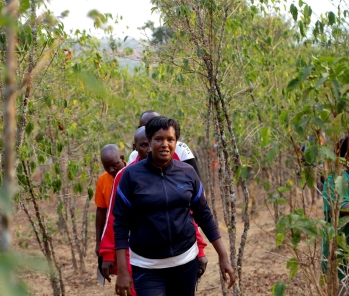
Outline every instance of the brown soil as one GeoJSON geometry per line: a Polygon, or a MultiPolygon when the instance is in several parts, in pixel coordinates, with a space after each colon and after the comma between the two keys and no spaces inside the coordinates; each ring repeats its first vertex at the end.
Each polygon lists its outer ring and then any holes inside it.
{"type": "MultiPolygon", "coordinates": [[[[275,232],[274,223],[269,212],[266,207],[262,205],[263,200],[257,200],[258,211],[251,221],[251,227],[249,231],[243,263],[243,283],[244,295],[271,295],[270,289],[276,282],[281,281],[288,285],[287,295],[308,295],[305,282],[300,272],[293,280],[288,280],[289,273],[286,267],[286,263],[290,257],[286,248],[275,248],[275,241],[274,236],[275,232]]],[[[94,253],[94,215],[95,209],[92,201],[90,205],[89,232],[89,241],[88,254],[85,260],[86,271],[75,272],[72,267],[70,249],[64,236],[54,233],[57,258],[61,265],[65,281],[66,295],[114,295],[115,277],[103,287],[98,282],[96,277],[97,259],[94,253]]],[[[13,219],[12,228],[13,248],[18,251],[39,253],[37,243],[24,212],[20,211],[13,219]],[[27,248],[22,247],[27,243],[29,244],[27,248]]],[[[212,246],[208,245],[206,252],[209,262],[206,272],[199,283],[196,295],[207,296],[212,295],[222,295],[218,270],[217,256],[212,246]]],[[[52,289],[47,276],[28,271],[22,276],[31,289],[31,295],[52,295],[52,289]]],[[[50,201],[41,204],[42,208],[48,216],[46,220],[50,223],[52,228],[56,229],[56,202],[50,201]]],[[[222,220],[219,225],[227,251],[229,251],[229,244],[227,232],[222,220]]],[[[238,241],[243,229],[242,215],[238,215],[237,223],[238,241]]],[[[81,198],[77,205],[82,210],[85,198],[81,198]]],[[[221,212],[220,205],[216,211],[221,212]]],[[[318,209],[320,211],[320,201],[318,209]]]]}

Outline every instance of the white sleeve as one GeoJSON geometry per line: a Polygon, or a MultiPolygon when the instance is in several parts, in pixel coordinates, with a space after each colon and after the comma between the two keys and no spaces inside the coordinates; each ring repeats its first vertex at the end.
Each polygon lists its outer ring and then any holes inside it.
{"type": "Polygon", "coordinates": [[[138,155],[138,151],[134,150],[129,156],[127,163],[128,165],[132,163],[137,157],[138,155]]]}
{"type": "Polygon", "coordinates": [[[185,143],[177,141],[177,145],[175,151],[178,156],[181,162],[182,161],[189,160],[194,158],[194,156],[190,149],[185,143]]]}

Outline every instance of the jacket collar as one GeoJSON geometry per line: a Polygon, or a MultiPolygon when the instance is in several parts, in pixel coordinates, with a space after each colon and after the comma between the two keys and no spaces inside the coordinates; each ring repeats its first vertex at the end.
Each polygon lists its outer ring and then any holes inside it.
{"type": "Polygon", "coordinates": [[[171,158],[170,162],[165,166],[161,168],[154,165],[152,159],[152,154],[153,153],[149,152],[147,157],[145,161],[147,162],[145,164],[147,168],[148,168],[152,171],[156,173],[161,174],[161,173],[165,174],[172,169],[173,165],[173,158],[171,158]]]}

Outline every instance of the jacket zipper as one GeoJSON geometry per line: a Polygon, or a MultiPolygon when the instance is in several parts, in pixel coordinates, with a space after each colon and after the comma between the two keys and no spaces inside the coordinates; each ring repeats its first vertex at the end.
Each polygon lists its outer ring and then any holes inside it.
{"type": "Polygon", "coordinates": [[[166,213],[168,226],[170,241],[170,246],[171,256],[173,256],[172,244],[172,240],[170,224],[169,216],[168,211],[168,205],[169,199],[168,201],[168,196],[166,188],[165,180],[164,179],[164,175],[162,171],[161,174],[163,182],[165,194],[166,197],[167,209],[166,213]]]}

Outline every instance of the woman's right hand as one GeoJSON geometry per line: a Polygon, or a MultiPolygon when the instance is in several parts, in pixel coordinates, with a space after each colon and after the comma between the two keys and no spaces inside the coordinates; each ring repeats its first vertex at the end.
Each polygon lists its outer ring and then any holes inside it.
{"type": "Polygon", "coordinates": [[[235,282],[235,276],[234,271],[227,257],[221,260],[219,260],[220,269],[222,273],[223,278],[226,283],[227,279],[227,275],[225,274],[228,274],[230,281],[229,279],[228,289],[230,289],[233,285],[235,282]]]}
{"type": "Polygon", "coordinates": [[[219,264],[222,275],[225,282],[227,281],[227,273],[230,279],[228,286],[228,289],[232,287],[235,282],[235,276],[234,271],[230,263],[225,249],[221,238],[218,239],[212,242],[212,244],[214,247],[216,251],[219,256],[219,264]]]}
{"type": "Polygon", "coordinates": [[[131,296],[132,283],[132,279],[127,269],[125,270],[118,270],[118,273],[115,287],[115,291],[117,295],[124,296],[131,296]]]}

